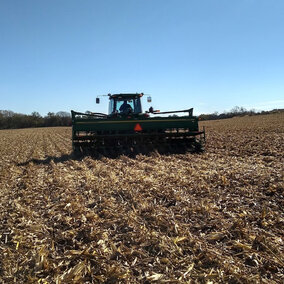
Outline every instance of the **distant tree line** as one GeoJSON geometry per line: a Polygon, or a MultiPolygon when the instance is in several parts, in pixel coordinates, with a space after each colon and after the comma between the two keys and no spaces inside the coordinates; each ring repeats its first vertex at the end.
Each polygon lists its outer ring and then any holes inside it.
{"type": "Polygon", "coordinates": [[[283,112],[284,110],[284,109],[276,109],[268,111],[257,111],[253,109],[252,110],[248,110],[243,107],[240,107],[236,106],[231,110],[227,112],[226,111],[222,113],[215,112],[210,114],[203,114],[199,115],[199,119],[202,120],[213,120],[230,118],[238,116],[244,116],[261,115],[274,113],[283,112]]]}
{"type": "Polygon", "coordinates": [[[50,112],[45,116],[41,116],[38,112],[34,112],[29,115],[18,113],[12,111],[6,110],[0,110],[0,129],[12,129],[21,128],[40,127],[63,126],[71,126],[71,117],[70,113],[62,111],[56,113],[50,112]]]}
{"type": "MultiPolygon", "coordinates": [[[[71,115],[69,112],[61,111],[56,113],[52,112],[48,112],[47,116],[42,116],[37,112],[33,112],[29,115],[18,113],[12,111],[6,110],[0,110],[0,129],[13,129],[20,128],[43,127],[68,126],[72,125],[71,115]]],[[[203,114],[199,115],[199,120],[212,120],[230,118],[237,116],[268,114],[273,113],[284,112],[284,109],[275,109],[270,111],[266,111],[246,110],[245,108],[236,106],[230,111],[221,113],[215,112],[211,114],[203,114]]],[[[87,114],[91,112],[86,111],[87,114]]]]}

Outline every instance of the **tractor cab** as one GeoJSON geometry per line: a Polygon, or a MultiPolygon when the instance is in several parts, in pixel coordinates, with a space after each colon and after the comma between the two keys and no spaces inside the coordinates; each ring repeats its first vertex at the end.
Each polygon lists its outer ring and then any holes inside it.
{"type": "Polygon", "coordinates": [[[116,115],[120,115],[124,116],[125,115],[129,115],[134,114],[132,115],[137,115],[142,113],[141,98],[143,95],[143,93],[139,94],[138,93],[134,94],[112,94],[114,95],[109,94],[109,100],[110,98],[109,107],[109,115],[111,116],[116,115]]]}

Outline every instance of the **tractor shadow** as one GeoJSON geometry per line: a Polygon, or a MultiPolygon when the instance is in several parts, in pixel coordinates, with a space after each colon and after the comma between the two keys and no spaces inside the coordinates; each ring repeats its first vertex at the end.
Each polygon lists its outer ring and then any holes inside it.
{"type": "Polygon", "coordinates": [[[25,166],[29,164],[29,163],[33,163],[39,165],[47,165],[51,163],[51,162],[58,163],[63,163],[67,161],[74,160],[79,160],[83,158],[83,156],[80,157],[76,155],[73,153],[69,154],[67,154],[57,157],[59,156],[48,156],[44,159],[37,159],[33,158],[21,163],[18,163],[17,166],[25,166]]]}
{"type": "Polygon", "coordinates": [[[112,155],[108,154],[94,153],[89,151],[86,151],[82,152],[75,152],[77,153],[72,152],[71,154],[67,154],[57,157],[59,156],[48,156],[44,159],[37,159],[33,158],[21,163],[17,163],[17,166],[25,166],[31,163],[35,164],[36,165],[48,165],[52,163],[63,163],[69,161],[80,161],[84,159],[85,157],[89,157],[93,159],[94,160],[100,160],[104,158],[107,158],[116,159],[123,155],[133,158],[137,157],[136,156],[123,154],[119,154],[119,153],[116,155],[112,154],[112,155]]]}
{"type": "Polygon", "coordinates": [[[33,163],[37,165],[48,165],[52,162],[57,164],[58,163],[62,163],[73,160],[74,161],[82,161],[85,157],[89,157],[95,160],[100,160],[104,158],[116,159],[122,156],[126,156],[130,158],[135,159],[137,155],[154,156],[167,156],[175,154],[198,153],[198,151],[194,151],[187,149],[178,149],[163,151],[159,150],[150,151],[144,151],[135,153],[131,153],[118,151],[117,152],[105,153],[95,152],[91,150],[87,150],[83,151],[73,152],[69,154],[65,154],[61,156],[48,156],[43,159],[37,159],[33,158],[21,163],[18,163],[17,166],[25,166],[29,164],[29,163],[33,163]]]}

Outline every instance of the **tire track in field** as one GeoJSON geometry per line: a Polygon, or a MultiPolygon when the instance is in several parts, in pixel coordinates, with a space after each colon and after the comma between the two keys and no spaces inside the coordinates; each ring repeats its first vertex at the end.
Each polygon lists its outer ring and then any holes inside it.
{"type": "Polygon", "coordinates": [[[57,157],[58,152],[54,146],[53,138],[52,137],[50,133],[46,133],[46,156],[49,157],[57,157]]]}
{"type": "Polygon", "coordinates": [[[51,135],[50,133],[48,136],[49,141],[52,146],[53,150],[54,149],[53,153],[55,154],[55,157],[59,157],[64,155],[65,154],[63,150],[59,147],[58,142],[58,136],[55,134],[51,135]]]}
{"type": "Polygon", "coordinates": [[[56,137],[57,145],[59,148],[62,154],[66,154],[70,152],[72,150],[71,145],[71,139],[67,141],[67,139],[63,136],[58,133],[56,133],[56,137]]]}
{"type": "Polygon", "coordinates": [[[64,134],[60,133],[62,132],[56,134],[61,137],[61,140],[64,140],[67,144],[68,142],[68,145],[71,140],[72,135],[71,131],[64,131],[64,134]]]}
{"type": "Polygon", "coordinates": [[[39,141],[36,151],[34,158],[41,160],[39,159],[44,159],[46,155],[45,146],[46,148],[46,142],[45,137],[46,135],[44,133],[40,133],[38,140],[39,140],[39,141]]]}
{"type": "Polygon", "coordinates": [[[47,158],[49,156],[48,147],[47,140],[47,136],[45,132],[43,135],[43,144],[44,158],[47,158]]]}
{"type": "Polygon", "coordinates": [[[29,144],[29,151],[25,151],[29,154],[26,157],[26,162],[28,159],[32,159],[34,158],[34,154],[36,154],[37,148],[39,143],[38,136],[39,135],[33,134],[35,135],[31,135],[31,138],[29,142],[28,140],[29,144]]]}

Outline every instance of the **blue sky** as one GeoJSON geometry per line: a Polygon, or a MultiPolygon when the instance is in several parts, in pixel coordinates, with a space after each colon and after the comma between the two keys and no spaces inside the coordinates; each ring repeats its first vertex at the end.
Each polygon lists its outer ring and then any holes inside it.
{"type": "MultiPolygon", "coordinates": [[[[0,108],[28,114],[37,110],[43,115],[50,111],[88,110],[106,112],[108,100],[104,98],[99,106],[95,104],[95,96],[110,93],[133,92],[143,92],[152,96],[154,107],[163,110],[181,109],[194,107],[196,114],[228,110],[237,105],[248,108],[263,109],[284,108],[284,0],[278,0],[83,0],[0,0],[0,108]]],[[[145,107],[149,107],[145,100],[145,107]]]]}

